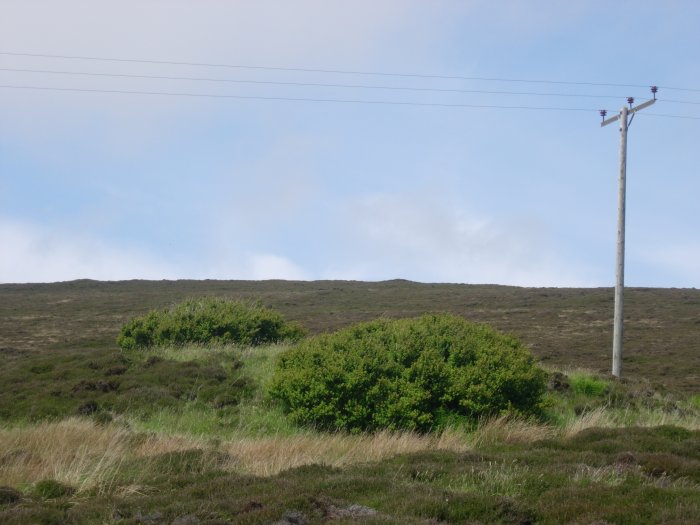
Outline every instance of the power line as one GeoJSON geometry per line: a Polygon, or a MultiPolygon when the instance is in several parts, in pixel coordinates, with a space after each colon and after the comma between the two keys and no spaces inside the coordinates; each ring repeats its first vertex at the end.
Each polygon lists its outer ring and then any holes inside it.
{"type": "MultiPolygon", "coordinates": [[[[543,106],[481,104],[443,103],[382,100],[347,99],[295,97],[222,94],[214,94],[183,92],[150,91],[82,88],[66,88],[49,86],[5,85],[0,85],[0,88],[7,89],[91,93],[139,95],[204,98],[252,100],[283,101],[320,103],[361,104],[378,105],[433,107],[458,108],[507,109],[579,112],[599,112],[599,109],[543,106]]],[[[693,116],[653,113],[646,113],[647,116],[696,120],[700,120],[700,117],[693,116]]]]}
{"type": "MultiPolygon", "coordinates": [[[[152,60],[66,55],[6,52],[0,52],[0,55],[40,58],[61,59],[126,63],[134,63],[223,68],[277,71],[357,75],[450,80],[471,80],[501,82],[547,84],[586,86],[609,87],[646,88],[650,85],[573,81],[563,81],[540,79],[521,79],[494,77],[487,77],[409,73],[365,71],[334,69],[266,66],[217,63],[152,60]]],[[[700,92],[700,89],[665,86],[658,86],[663,89],[683,91],[700,92]]]]}
{"type": "Polygon", "coordinates": [[[700,117],[696,116],[678,115],[669,114],[651,113],[645,113],[644,116],[662,117],[667,118],[687,119],[692,120],[700,120],[700,117]]]}
{"type": "Polygon", "coordinates": [[[668,103],[684,104],[689,105],[700,105],[700,102],[694,101],[684,101],[668,99],[663,98],[662,101],[668,103]]]}
{"type": "MultiPolygon", "coordinates": [[[[547,92],[479,90],[410,87],[360,84],[291,82],[241,79],[229,79],[202,77],[167,76],[92,72],[84,72],[57,70],[13,68],[0,68],[0,71],[11,72],[100,77],[163,80],[196,81],[243,84],[310,87],[319,87],[405,91],[416,92],[459,93],[468,94],[489,94],[535,96],[543,96],[577,98],[616,99],[621,99],[621,95],[603,95],[547,92]]],[[[700,104],[700,102],[687,102],[691,104],[700,104]]],[[[685,103],[681,101],[672,101],[679,103],[685,103]]]]}
{"type": "Polygon", "coordinates": [[[68,88],[41,86],[0,85],[0,88],[50,91],[96,93],[116,94],[185,97],[228,99],[284,101],[323,103],[362,104],[408,106],[442,107],[461,108],[512,109],[581,112],[597,112],[598,109],[542,106],[508,105],[464,104],[397,101],[350,99],[318,98],[294,97],[241,95],[219,94],[209,94],[182,92],[147,91],[129,90],[98,89],[80,88],[68,88]]]}

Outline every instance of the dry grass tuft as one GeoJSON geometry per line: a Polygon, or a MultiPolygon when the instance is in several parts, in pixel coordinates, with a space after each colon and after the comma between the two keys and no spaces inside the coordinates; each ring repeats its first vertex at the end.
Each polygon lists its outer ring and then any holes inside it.
{"type": "Polygon", "coordinates": [[[505,415],[482,421],[477,428],[470,436],[470,442],[475,448],[491,445],[497,443],[531,443],[536,441],[555,437],[558,431],[555,427],[530,420],[510,416],[505,415]]]}
{"type": "Polygon", "coordinates": [[[70,418],[59,422],[46,422],[28,426],[8,429],[0,429],[0,484],[19,487],[28,485],[44,479],[53,479],[70,485],[80,492],[93,487],[109,487],[117,473],[121,463],[129,451],[129,434],[126,430],[113,427],[102,427],[88,421],[75,418],[70,418]]]}
{"type": "Polygon", "coordinates": [[[560,432],[562,436],[568,438],[588,428],[596,427],[603,428],[608,428],[612,426],[608,412],[604,407],[600,407],[593,410],[588,411],[578,416],[570,421],[563,427],[562,427],[560,432]]]}
{"type": "Polygon", "coordinates": [[[164,434],[148,433],[143,440],[138,443],[131,452],[132,455],[138,457],[150,457],[164,454],[180,452],[187,450],[202,449],[208,448],[206,444],[203,440],[195,438],[164,434]]]}
{"type": "Polygon", "coordinates": [[[162,434],[137,434],[115,425],[99,426],[87,420],[71,418],[58,422],[49,422],[0,430],[0,485],[26,487],[40,480],[50,478],[70,485],[80,493],[90,489],[102,493],[142,493],[149,490],[141,483],[141,473],[131,473],[128,479],[121,479],[121,487],[116,487],[116,480],[125,461],[142,458],[141,471],[147,474],[159,455],[196,450],[212,453],[201,455],[202,469],[216,468],[262,476],[270,476],[291,468],[312,464],[321,464],[338,467],[356,463],[378,461],[398,454],[437,449],[457,451],[466,451],[469,447],[463,433],[448,431],[438,435],[422,435],[406,432],[382,432],[370,435],[319,434],[237,439],[215,443],[199,438],[162,434]],[[223,453],[231,459],[223,462],[214,452],[223,453]]]}
{"type": "Polygon", "coordinates": [[[463,434],[451,431],[447,431],[439,435],[423,435],[407,432],[391,432],[385,431],[374,434],[352,435],[344,434],[304,435],[235,440],[222,444],[222,450],[237,458],[239,468],[248,473],[261,476],[273,475],[288,469],[311,464],[320,464],[337,467],[358,463],[378,461],[399,454],[430,450],[464,451],[470,448],[463,434]]]}

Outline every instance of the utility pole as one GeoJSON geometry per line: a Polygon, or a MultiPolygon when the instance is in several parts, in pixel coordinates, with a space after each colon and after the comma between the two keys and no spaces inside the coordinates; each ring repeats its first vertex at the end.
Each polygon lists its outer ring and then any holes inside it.
{"type": "Polygon", "coordinates": [[[619,177],[618,207],[616,268],[616,282],[614,298],[614,318],[613,341],[612,375],[618,378],[621,377],[623,349],[623,321],[625,234],[626,188],[627,138],[628,130],[636,112],[650,106],[656,102],[656,94],[659,89],[652,85],[651,90],[654,98],[633,108],[634,98],[628,96],[627,100],[629,107],[623,106],[619,114],[606,120],[606,110],[601,110],[600,114],[603,119],[601,127],[605,126],[619,120],[620,124],[620,154],[619,177]]]}

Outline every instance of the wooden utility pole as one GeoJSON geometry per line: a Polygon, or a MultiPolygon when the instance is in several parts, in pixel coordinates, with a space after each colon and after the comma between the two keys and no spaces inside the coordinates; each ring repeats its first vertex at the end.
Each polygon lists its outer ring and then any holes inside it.
{"type": "Polygon", "coordinates": [[[657,90],[656,86],[652,86],[651,90],[654,95],[652,99],[633,108],[634,99],[630,96],[627,100],[630,108],[623,106],[619,114],[606,120],[606,110],[600,110],[603,118],[602,127],[620,120],[620,154],[619,177],[618,207],[616,268],[616,281],[614,303],[613,353],[612,362],[612,375],[619,378],[622,372],[623,342],[623,321],[625,233],[626,197],[627,132],[635,113],[655,103],[657,90]]]}

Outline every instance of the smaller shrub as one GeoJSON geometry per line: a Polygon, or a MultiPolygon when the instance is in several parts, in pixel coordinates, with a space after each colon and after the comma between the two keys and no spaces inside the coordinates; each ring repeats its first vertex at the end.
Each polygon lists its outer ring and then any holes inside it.
{"type": "Polygon", "coordinates": [[[45,479],[37,483],[34,490],[35,494],[40,497],[46,499],[54,499],[72,495],[76,491],[73,488],[54,479],[45,479]]]}
{"type": "Polygon", "coordinates": [[[200,344],[236,344],[250,346],[285,341],[297,341],[305,334],[299,325],[286,322],[279,313],[264,307],[258,302],[249,303],[218,298],[205,298],[194,300],[189,300],[162,311],[153,310],[142,316],[133,319],[123,326],[116,343],[125,350],[167,345],[200,344]]]}
{"type": "Polygon", "coordinates": [[[569,378],[570,387],[574,393],[591,397],[599,397],[607,393],[608,389],[608,386],[606,382],[586,374],[572,374],[569,378]]]}

